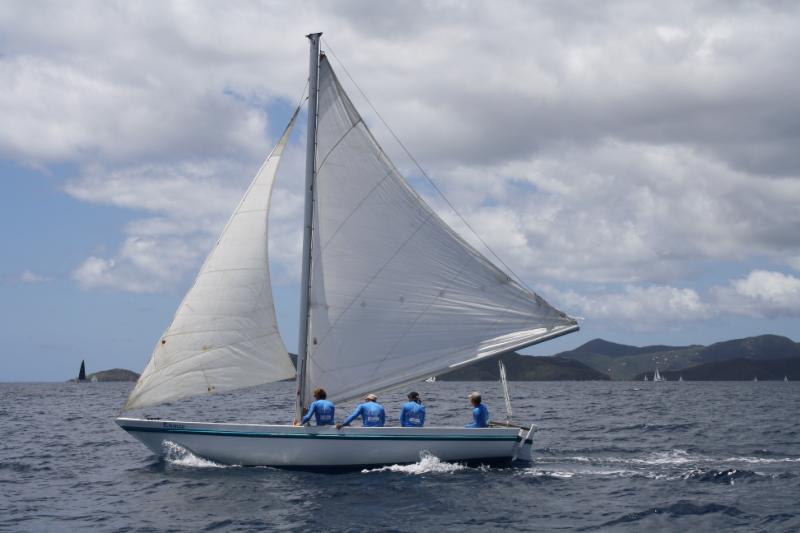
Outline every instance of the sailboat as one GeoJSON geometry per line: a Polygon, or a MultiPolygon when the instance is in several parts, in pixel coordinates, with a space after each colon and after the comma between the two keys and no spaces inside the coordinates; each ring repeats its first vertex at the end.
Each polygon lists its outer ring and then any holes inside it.
{"type": "Polygon", "coordinates": [[[645,373],[643,380],[644,381],[646,382],[649,381],[647,376],[645,373]]]}
{"type": "Polygon", "coordinates": [[[662,377],[657,367],[656,366],[654,374],[653,381],[656,382],[666,381],[666,378],[662,377]]]}
{"type": "MultiPolygon", "coordinates": [[[[320,52],[320,34],[311,34],[305,188],[305,207],[298,358],[295,370],[277,327],[268,266],[268,212],[273,184],[297,111],[230,218],[166,331],[158,340],[149,361],[126,402],[123,412],[196,396],[220,393],[296,377],[295,422],[311,402],[314,387],[324,387],[330,400],[341,402],[413,382],[579,330],[576,322],[504,272],[445,224],[408,184],[379,145],[340,84],[326,55],[320,52]]],[[[167,440],[197,455],[222,464],[317,468],[415,463],[425,451],[445,461],[490,462],[530,459],[534,427],[501,422],[479,430],[460,427],[322,427],[150,419],[121,415],[115,422],[156,454],[162,454],[167,440]]]]}
{"type": "Polygon", "coordinates": [[[81,365],[79,370],[79,374],[77,380],[80,381],[86,381],[85,360],[82,360],[81,365]]]}

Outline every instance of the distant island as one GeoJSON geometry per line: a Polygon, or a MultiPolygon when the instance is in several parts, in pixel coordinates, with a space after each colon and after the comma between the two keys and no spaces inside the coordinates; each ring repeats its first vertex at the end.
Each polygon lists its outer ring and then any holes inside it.
{"type": "Polygon", "coordinates": [[[68,381],[73,382],[136,382],[139,378],[139,374],[130,370],[116,368],[114,369],[106,370],[88,374],[85,375],[85,379],[74,378],[68,381]]]}

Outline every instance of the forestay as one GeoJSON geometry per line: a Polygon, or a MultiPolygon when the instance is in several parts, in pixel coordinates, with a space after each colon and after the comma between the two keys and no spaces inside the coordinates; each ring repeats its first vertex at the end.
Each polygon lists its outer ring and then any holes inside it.
{"type": "Polygon", "coordinates": [[[304,404],[310,404],[310,391],[317,386],[325,387],[329,398],[343,400],[438,374],[454,366],[515,349],[578,329],[576,322],[510,278],[450,229],[408,185],[379,146],[340,85],[326,58],[320,61],[311,289],[308,349],[304,404]]]}
{"type": "Polygon", "coordinates": [[[268,231],[268,207],[278,165],[296,116],[296,111],[280,140],[257,174],[202,267],[194,283],[178,309],[172,323],[157,343],[150,360],[127,401],[124,409],[140,408],[182,398],[243,388],[294,377],[295,370],[277,328],[268,265],[267,235],[268,231]]]}

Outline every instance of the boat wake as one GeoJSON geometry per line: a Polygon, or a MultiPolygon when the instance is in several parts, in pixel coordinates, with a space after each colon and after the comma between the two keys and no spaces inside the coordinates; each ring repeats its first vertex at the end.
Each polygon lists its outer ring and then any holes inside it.
{"type": "Polygon", "coordinates": [[[163,441],[164,456],[163,454],[164,461],[170,465],[186,468],[226,468],[230,466],[226,465],[222,465],[195,455],[190,451],[177,444],[170,441],[163,441]]]}
{"type": "Polygon", "coordinates": [[[621,477],[718,483],[733,485],[737,481],[793,476],[794,474],[780,467],[785,464],[798,462],[800,459],[791,457],[762,458],[749,456],[733,457],[714,457],[698,454],[692,454],[680,448],[666,451],[650,453],[640,457],[598,456],[576,456],[552,457],[537,460],[533,466],[522,471],[523,475],[546,479],[568,479],[579,476],[621,477]],[[759,466],[764,468],[757,471],[751,468],[759,466]]]}
{"type": "Polygon", "coordinates": [[[406,465],[392,465],[371,469],[365,469],[360,472],[365,473],[390,472],[404,473],[411,475],[432,474],[430,473],[441,474],[447,474],[469,469],[466,465],[455,463],[450,463],[442,461],[435,456],[429,453],[423,452],[419,462],[406,465]]]}

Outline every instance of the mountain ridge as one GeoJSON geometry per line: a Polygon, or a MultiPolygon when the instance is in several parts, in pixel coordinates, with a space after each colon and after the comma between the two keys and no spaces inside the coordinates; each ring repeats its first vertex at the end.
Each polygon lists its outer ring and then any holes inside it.
{"type": "MultiPolygon", "coordinates": [[[[722,341],[708,345],[670,346],[658,345],[639,347],[619,344],[601,339],[594,339],[572,350],[559,353],[555,356],[579,361],[599,371],[607,373],[613,380],[624,380],[641,379],[645,374],[651,375],[657,367],[662,374],[668,377],[674,372],[712,363],[721,363],[723,366],[710,366],[697,375],[706,375],[712,369],[717,369],[720,375],[730,375],[738,379],[753,379],[752,371],[759,363],[778,359],[800,359],[800,344],[782,336],[766,334],[757,336],[722,341]],[[724,362],[733,360],[756,361],[755,365],[739,363],[735,366],[740,370],[732,374],[728,371],[723,372],[724,362]]],[[[761,365],[767,375],[770,364],[765,363],[761,365]]]]}

